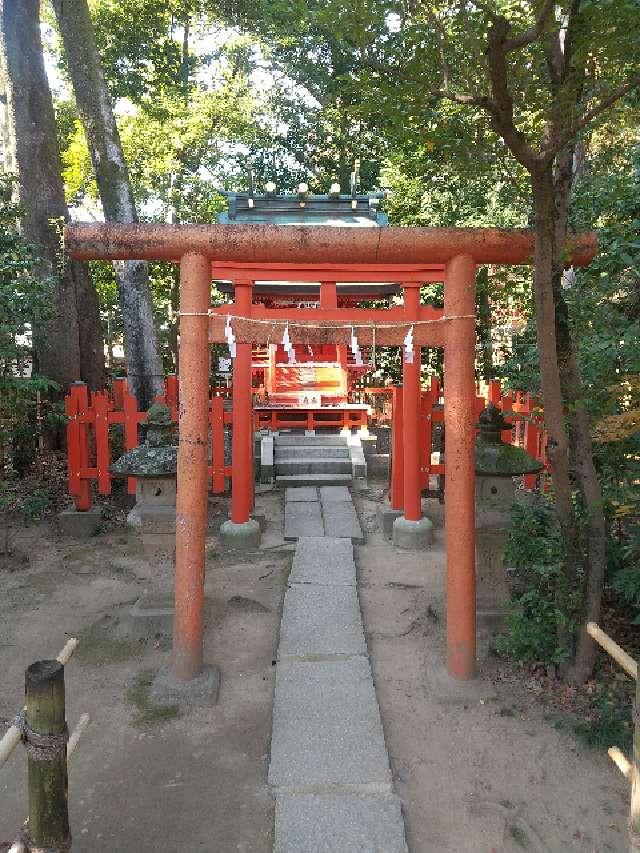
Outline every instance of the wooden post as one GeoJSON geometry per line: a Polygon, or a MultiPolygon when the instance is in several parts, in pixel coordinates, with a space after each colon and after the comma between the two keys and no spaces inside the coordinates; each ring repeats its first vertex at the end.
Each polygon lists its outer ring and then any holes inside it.
{"type": "Polygon", "coordinates": [[[640,853],[640,716],[640,680],[636,675],[636,683],[634,713],[633,760],[633,771],[631,783],[631,796],[629,822],[629,840],[631,853],[640,853]]]}
{"type": "Polygon", "coordinates": [[[207,313],[210,305],[211,285],[211,268],[206,256],[187,254],[181,258],[180,273],[180,402],[179,443],[177,468],[175,587],[175,607],[171,675],[175,681],[190,681],[199,675],[202,668],[204,617],[204,569],[207,522],[208,469],[209,361],[207,313]]]}
{"type": "Polygon", "coordinates": [[[447,265],[445,272],[445,314],[456,319],[448,329],[445,350],[445,375],[444,416],[446,435],[445,468],[445,527],[447,566],[447,640],[448,672],[452,677],[463,680],[474,679],[476,672],[476,578],[475,555],[475,345],[475,266],[473,257],[465,255],[453,258],[447,265]]]}
{"type": "Polygon", "coordinates": [[[62,853],[70,849],[70,836],[68,816],[68,797],[66,737],[64,667],[59,661],[43,660],[29,666],[25,674],[26,714],[26,743],[28,758],[29,828],[32,846],[62,853]]]}

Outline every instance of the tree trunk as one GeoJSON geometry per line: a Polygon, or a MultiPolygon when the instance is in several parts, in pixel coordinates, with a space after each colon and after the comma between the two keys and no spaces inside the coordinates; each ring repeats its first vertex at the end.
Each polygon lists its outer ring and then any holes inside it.
{"type": "MultiPolygon", "coordinates": [[[[584,584],[581,622],[574,662],[568,674],[569,680],[582,683],[591,675],[595,661],[596,646],[586,631],[586,622],[599,620],[606,565],[606,531],[601,488],[594,463],[589,415],[586,407],[576,351],[569,323],[568,307],[563,294],[563,283],[576,279],[572,271],[564,275],[560,266],[554,277],[554,295],[556,310],[558,362],[563,393],[569,414],[570,431],[569,436],[576,483],[579,489],[586,518],[586,540],[582,546],[584,561],[584,584]]],[[[568,147],[556,157],[554,180],[556,222],[555,227],[556,254],[560,257],[566,242],[568,212],[575,171],[574,152],[568,147]]]]}
{"type": "Polygon", "coordinates": [[[595,648],[585,629],[586,621],[599,619],[605,568],[605,527],[601,490],[594,463],[589,420],[582,391],[582,385],[569,322],[568,307],[563,294],[563,255],[567,232],[567,217],[572,181],[572,155],[568,150],[558,157],[555,170],[550,165],[533,176],[533,189],[536,218],[535,281],[536,316],[545,420],[549,435],[549,453],[558,514],[567,551],[568,581],[574,585],[578,579],[577,567],[582,562],[584,569],[582,616],[575,655],[566,676],[573,681],[584,681],[591,673],[595,658],[595,648]],[[582,542],[572,502],[573,486],[570,459],[573,463],[574,478],[581,495],[586,517],[586,543],[582,542]],[[570,429],[567,433],[567,412],[570,429]]]}
{"type": "Polygon", "coordinates": [[[97,294],[92,284],[86,264],[74,261],[63,262],[59,223],[69,218],[65,200],[52,99],[45,71],[40,33],[39,0],[1,0],[1,23],[8,108],[13,127],[15,160],[19,181],[19,199],[25,210],[22,225],[25,238],[37,247],[41,260],[39,273],[43,276],[54,276],[56,280],[54,313],[45,326],[34,329],[34,369],[65,387],[81,378],[94,389],[104,385],[104,359],[97,294]]]}
{"type": "Polygon", "coordinates": [[[572,490],[569,459],[569,447],[557,352],[556,315],[553,282],[560,261],[556,252],[555,234],[556,230],[554,189],[552,168],[550,164],[532,172],[532,187],[535,217],[534,278],[534,297],[536,313],[536,327],[545,422],[548,438],[547,451],[554,487],[556,508],[567,552],[567,569],[570,582],[576,580],[578,529],[572,502],[572,490]]]}
{"type": "MultiPolygon", "coordinates": [[[[63,42],[68,70],[72,81],[77,104],[85,132],[106,221],[130,224],[137,222],[135,203],[112,106],[95,40],[95,34],[86,0],[54,0],[54,7],[63,42]]],[[[154,322],[147,263],[140,261],[127,261],[114,264],[123,314],[124,336],[129,382],[141,408],[147,408],[155,395],[163,392],[163,372],[154,322]]]]}

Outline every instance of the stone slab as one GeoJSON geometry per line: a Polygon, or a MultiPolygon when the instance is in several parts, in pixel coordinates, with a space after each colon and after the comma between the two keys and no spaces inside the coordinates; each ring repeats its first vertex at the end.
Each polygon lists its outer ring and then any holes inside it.
{"type": "Polygon", "coordinates": [[[335,486],[324,486],[320,488],[320,499],[323,504],[339,502],[351,501],[351,495],[348,487],[344,485],[337,485],[335,486]]]}
{"type": "Polygon", "coordinates": [[[172,636],[174,613],[174,598],[172,594],[163,596],[141,596],[124,616],[123,621],[128,635],[138,639],[160,635],[172,636]]]}
{"type": "Polygon", "coordinates": [[[279,660],[290,658],[306,659],[338,655],[366,655],[367,651],[364,635],[357,592],[355,586],[325,587],[295,584],[287,590],[285,596],[278,654],[279,660]]]}
{"type": "Polygon", "coordinates": [[[363,534],[353,502],[350,499],[349,502],[343,502],[327,503],[323,504],[323,509],[324,529],[326,536],[338,538],[349,538],[353,543],[361,544],[365,542],[363,534]]]}
{"type": "Polygon", "coordinates": [[[343,539],[323,537],[305,537],[299,539],[294,558],[289,582],[299,584],[312,584],[328,586],[356,586],[356,569],[353,556],[353,546],[349,539],[343,539]]]}
{"type": "Polygon", "coordinates": [[[318,490],[314,487],[291,487],[286,489],[285,496],[285,502],[297,502],[301,501],[305,502],[318,501],[318,490]]]}
{"type": "Polygon", "coordinates": [[[97,534],[102,522],[102,513],[99,507],[94,506],[86,511],[78,511],[73,508],[61,511],[58,515],[58,522],[60,529],[64,535],[79,539],[89,538],[97,534]]]}
{"type": "Polygon", "coordinates": [[[283,487],[302,486],[312,484],[320,486],[325,485],[344,484],[352,482],[352,475],[350,474],[299,474],[277,475],[275,479],[277,487],[283,487]]]}
{"type": "Polygon", "coordinates": [[[284,539],[290,541],[305,536],[323,536],[324,530],[320,502],[290,502],[285,504],[285,514],[284,539]]]}
{"type": "Polygon", "coordinates": [[[276,800],[275,835],[274,853],[408,853],[399,798],[395,794],[383,793],[342,793],[278,794],[276,800]]]}
{"type": "Polygon", "coordinates": [[[275,467],[278,476],[318,474],[348,474],[352,472],[352,464],[349,458],[332,457],[330,458],[293,458],[281,456],[276,456],[275,467]]]}
{"type": "Polygon", "coordinates": [[[345,446],[297,446],[293,445],[279,448],[276,455],[276,462],[283,458],[292,459],[320,459],[335,458],[350,459],[349,447],[345,446]]]}
{"type": "Polygon", "coordinates": [[[368,659],[361,657],[346,660],[315,662],[278,663],[276,677],[269,784],[276,789],[286,788],[290,791],[308,792],[310,786],[335,785],[367,785],[378,791],[391,791],[391,776],[380,718],[368,659]]]}

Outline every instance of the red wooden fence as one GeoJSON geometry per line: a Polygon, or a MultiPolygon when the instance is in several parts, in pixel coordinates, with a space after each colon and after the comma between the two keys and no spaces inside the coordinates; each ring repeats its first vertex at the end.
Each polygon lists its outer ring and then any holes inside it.
{"type": "MultiPolygon", "coordinates": [[[[546,437],[542,424],[543,418],[542,411],[530,394],[519,392],[502,393],[500,381],[493,381],[487,384],[486,395],[476,395],[476,418],[490,401],[510,419],[511,427],[502,433],[503,441],[523,448],[547,468],[546,437]]],[[[445,474],[445,463],[432,462],[433,425],[444,421],[444,409],[439,381],[432,377],[429,387],[421,394],[421,451],[420,455],[421,481],[423,489],[428,489],[430,475],[445,474]]],[[[402,509],[403,491],[402,448],[402,387],[393,389],[392,454],[390,499],[392,507],[402,509]]],[[[525,488],[532,489],[536,487],[537,475],[531,474],[524,477],[525,488]]]]}
{"type": "MultiPolygon", "coordinates": [[[[137,447],[139,443],[139,425],[146,420],[147,413],[138,410],[135,396],[128,391],[127,379],[114,379],[111,391],[90,392],[83,382],[74,383],[65,399],[65,409],[68,419],[67,430],[68,478],[69,491],[78,511],[87,511],[92,505],[91,481],[96,481],[98,493],[104,495],[111,494],[112,480],[109,466],[113,463],[111,426],[118,425],[122,426],[123,452],[137,447]]],[[[228,389],[211,388],[210,393],[209,418],[211,433],[212,458],[209,465],[210,489],[213,493],[224,493],[225,478],[231,476],[231,466],[224,465],[224,426],[231,423],[231,411],[224,411],[224,397],[228,389]]],[[[155,400],[169,405],[173,420],[177,423],[179,385],[176,376],[168,376],[165,382],[165,393],[155,400]]],[[[128,480],[128,492],[135,495],[136,480],[131,476],[128,480]]]]}

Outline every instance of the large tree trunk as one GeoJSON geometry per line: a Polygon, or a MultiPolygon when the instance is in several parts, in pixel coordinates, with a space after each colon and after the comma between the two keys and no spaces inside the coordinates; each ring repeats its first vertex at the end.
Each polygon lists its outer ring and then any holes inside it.
{"type": "Polygon", "coordinates": [[[578,531],[572,500],[572,486],[570,472],[569,446],[557,350],[556,314],[553,281],[560,262],[556,250],[556,225],[553,174],[551,165],[544,165],[532,173],[532,188],[535,218],[534,283],[534,297],[541,384],[546,428],[548,436],[547,452],[554,486],[556,507],[564,541],[567,548],[567,569],[570,577],[575,580],[578,552],[578,531]]]}
{"type": "MultiPolygon", "coordinates": [[[[106,221],[129,224],[137,222],[137,214],[127,168],[95,38],[87,0],[54,0],[53,4],[62,37],[69,73],[72,81],[78,109],[83,123],[106,221]]],[[[141,408],[147,408],[154,396],[163,391],[163,372],[154,322],[147,263],[140,261],[128,261],[114,264],[123,314],[124,340],[130,386],[141,408]]]]}
{"type": "Polygon", "coordinates": [[[536,217],[535,282],[536,317],[545,420],[549,436],[549,455],[556,498],[556,505],[567,551],[567,571],[569,583],[576,584],[579,564],[584,566],[582,621],[572,664],[567,673],[571,681],[585,681],[593,669],[595,648],[585,629],[586,621],[599,619],[605,568],[605,527],[601,490],[594,464],[589,419],[582,390],[582,385],[569,322],[568,307],[562,291],[564,261],[563,256],[567,232],[567,217],[572,181],[571,151],[559,155],[555,168],[550,164],[532,175],[532,182],[536,217]],[[579,490],[586,516],[586,542],[582,541],[572,502],[574,483],[579,490]]]}
{"type": "Polygon", "coordinates": [[[554,299],[556,306],[556,329],[559,370],[563,394],[569,415],[569,440],[576,484],[580,492],[586,523],[585,537],[581,549],[584,561],[584,579],[582,617],[574,661],[568,675],[571,681],[583,682],[591,675],[595,661],[596,646],[586,631],[586,622],[599,620],[606,565],[606,534],[601,487],[594,464],[590,422],[585,402],[582,383],[575,346],[570,326],[568,307],[563,294],[563,284],[570,284],[576,280],[572,269],[563,275],[561,254],[566,243],[569,204],[575,171],[574,154],[572,147],[567,147],[556,158],[554,176],[555,204],[555,253],[560,260],[553,279],[554,299]]]}
{"type": "Polygon", "coordinates": [[[104,385],[104,359],[98,300],[86,264],[74,261],[63,262],[59,223],[69,218],[65,200],[52,99],[45,71],[40,33],[39,0],[1,0],[1,25],[8,111],[12,119],[15,163],[19,180],[19,199],[25,210],[22,225],[25,238],[37,247],[41,260],[40,275],[56,277],[54,316],[44,327],[34,329],[35,366],[38,372],[52,379],[65,388],[72,382],[81,379],[95,389],[104,385]]]}

